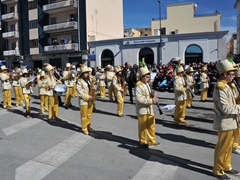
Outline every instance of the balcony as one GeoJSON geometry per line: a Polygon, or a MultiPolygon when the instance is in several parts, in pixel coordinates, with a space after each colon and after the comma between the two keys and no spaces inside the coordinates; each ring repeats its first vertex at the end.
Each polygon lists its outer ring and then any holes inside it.
{"type": "Polygon", "coordinates": [[[14,39],[19,38],[19,32],[17,31],[12,31],[10,32],[6,32],[2,34],[2,37],[6,39],[14,39]]]}
{"type": "Polygon", "coordinates": [[[77,1],[75,0],[68,0],[66,1],[55,3],[50,4],[46,5],[43,6],[43,10],[44,12],[49,14],[56,13],[69,10],[73,10],[77,8],[77,1]]]}
{"type": "Polygon", "coordinates": [[[19,1],[17,0],[2,0],[0,1],[4,4],[8,4],[17,3],[19,1]]]}
{"type": "Polygon", "coordinates": [[[2,20],[6,22],[17,21],[18,19],[18,13],[14,12],[12,13],[2,15],[2,20]]]}
{"type": "Polygon", "coordinates": [[[57,45],[45,46],[44,48],[44,52],[48,53],[51,52],[65,52],[74,51],[78,51],[79,46],[78,43],[73,43],[71,44],[63,44],[57,45]]]}
{"type": "Polygon", "coordinates": [[[68,22],[56,24],[45,26],[44,27],[44,32],[51,33],[61,32],[65,31],[69,31],[78,29],[78,23],[75,21],[71,21],[69,22],[68,22]]]}
{"type": "Polygon", "coordinates": [[[20,56],[20,51],[18,50],[6,50],[8,51],[3,51],[3,56],[20,56]]]}

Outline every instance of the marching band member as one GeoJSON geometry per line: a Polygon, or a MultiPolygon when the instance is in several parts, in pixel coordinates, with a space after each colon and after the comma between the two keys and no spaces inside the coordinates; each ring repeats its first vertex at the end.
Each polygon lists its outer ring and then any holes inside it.
{"type": "Polygon", "coordinates": [[[23,105],[24,98],[22,92],[22,88],[20,84],[20,80],[21,76],[20,71],[18,68],[19,67],[15,67],[14,71],[12,73],[12,83],[14,90],[15,98],[16,106],[23,105]]]}
{"type": "MultiPolygon", "coordinates": [[[[77,97],[77,93],[76,84],[78,78],[74,73],[73,82],[73,96],[71,97],[77,97]]],[[[72,71],[76,71],[77,73],[76,69],[76,66],[74,65],[72,65],[71,68],[72,71]]]]}
{"type": "Polygon", "coordinates": [[[140,145],[144,147],[155,146],[159,145],[161,144],[156,141],[155,130],[155,120],[153,108],[152,104],[158,102],[158,98],[156,98],[156,95],[152,93],[152,91],[149,85],[150,77],[150,73],[146,66],[144,65],[140,67],[138,72],[139,76],[139,80],[136,84],[135,86],[136,106],[136,111],[138,119],[138,132],[140,145]]]}
{"type": "Polygon", "coordinates": [[[45,68],[46,72],[47,70],[47,75],[44,81],[45,87],[46,88],[49,99],[48,114],[48,118],[49,122],[56,122],[55,118],[56,119],[58,119],[58,96],[53,93],[53,90],[54,88],[57,84],[58,83],[55,78],[54,73],[54,69],[49,63],[45,68]]]}
{"type": "Polygon", "coordinates": [[[2,65],[1,67],[2,73],[1,77],[0,77],[2,82],[2,86],[3,96],[4,97],[3,100],[3,107],[4,109],[9,108],[11,108],[12,107],[11,102],[11,89],[12,89],[10,81],[11,79],[10,73],[7,73],[7,69],[5,65],[2,65]]]}
{"type": "Polygon", "coordinates": [[[88,135],[89,133],[94,131],[95,130],[91,128],[91,117],[93,109],[93,102],[95,95],[95,89],[93,84],[90,84],[89,77],[89,73],[90,71],[87,66],[81,65],[81,73],[80,77],[77,82],[77,90],[79,98],[80,109],[81,119],[81,124],[82,130],[85,135],[88,135]]]}
{"type": "Polygon", "coordinates": [[[207,72],[207,68],[206,67],[202,67],[200,77],[200,83],[201,81],[200,88],[202,89],[201,94],[201,100],[202,102],[206,102],[207,100],[207,96],[209,85],[209,78],[206,72],[207,72]]]}
{"type": "Polygon", "coordinates": [[[33,88],[32,90],[33,84],[33,82],[29,82],[28,80],[29,76],[28,71],[27,69],[23,69],[22,72],[23,75],[22,76],[20,79],[20,83],[21,85],[24,98],[25,102],[26,116],[28,118],[30,118],[31,114],[30,113],[30,105],[31,95],[33,92],[33,88]]]}
{"type": "Polygon", "coordinates": [[[46,75],[44,71],[42,71],[40,75],[40,77],[37,81],[39,90],[40,104],[40,113],[43,114],[44,114],[45,111],[48,112],[48,99],[49,99],[46,88],[45,89],[45,84],[44,80],[46,77],[46,75]]]}
{"type": "MultiPolygon", "coordinates": [[[[240,105],[240,100],[238,100],[238,98],[240,94],[240,72],[239,68],[236,72],[235,70],[235,77],[233,81],[235,81],[230,84],[231,89],[232,87],[233,93],[233,94],[236,100],[236,104],[240,105]]],[[[238,126],[234,131],[234,136],[232,149],[232,153],[240,155],[239,137],[240,135],[240,128],[239,115],[238,118],[238,126]]]]}
{"type": "MultiPolygon", "coordinates": [[[[214,107],[214,112],[215,114],[213,124],[213,129],[217,131],[218,135],[218,140],[216,146],[215,145],[214,158],[213,175],[220,179],[232,179],[225,174],[240,175],[238,171],[233,169],[231,164],[232,150],[233,143],[234,137],[234,132],[237,127],[237,118],[240,113],[240,106],[237,104],[236,99],[231,88],[228,83],[232,82],[235,74],[234,71],[236,70],[233,66],[231,62],[226,59],[221,61],[216,64],[216,67],[219,73],[219,80],[216,85],[214,89],[213,95],[214,107]]],[[[237,100],[239,101],[240,97],[238,95],[237,100]]]]}
{"type": "Polygon", "coordinates": [[[186,72],[186,82],[189,87],[189,89],[187,93],[187,108],[189,108],[193,107],[192,105],[193,99],[194,89],[195,81],[193,75],[193,73],[194,71],[192,67],[189,67],[186,72]]]}
{"type": "Polygon", "coordinates": [[[113,66],[109,65],[107,67],[106,79],[107,81],[108,95],[110,100],[113,101],[113,97],[115,97],[114,93],[114,89],[112,85],[112,80],[114,75],[115,75],[113,66]]]}
{"type": "MultiPolygon", "coordinates": [[[[186,99],[187,101],[186,92],[186,85],[185,81],[183,77],[184,70],[182,66],[176,68],[176,75],[174,78],[174,87],[175,105],[174,120],[174,124],[177,125],[181,124],[179,123],[187,124],[187,121],[185,121],[186,109],[186,99]]],[[[189,89],[189,85],[187,88],[189,89]]]]}
{"type": "Polygon", "coordinates": [[[98,80],[99,84],[98,82],[99,87],[100,95],[101,98],[105,98],[105,94],[106,88],[105,90],[106,86],[105,81],[106,77],[105,73],[104,68],[101,68],[100,73],[98,80]]]}
{"type": "Polygon", "coordinates": [[[113,85],[116,96],[118,103],[117,115],[120,117],[121,117],[125,116],[123,114],[124,98],[125,88],[123,87],[127,84],[126,83],[124,76],[122,74],[122,70],[120,66],[116,66],[115,69],[115,74],[112,80],[112,85],[113,85]]]}
{"type": "Polygon", "coordinates": [[[66,66],[66,71],[63,72],[63,75],[64,83],[68,88],[67,87],[67,92],[65,96],[65,104],[63,104],[67,107],[66,108],[72,107],[71,100],[71,99],[73,95],[73,89],[74,79],[75,75],[71,73],[70,68],[71,67],[70,63],[67,63],[66,66]]]}

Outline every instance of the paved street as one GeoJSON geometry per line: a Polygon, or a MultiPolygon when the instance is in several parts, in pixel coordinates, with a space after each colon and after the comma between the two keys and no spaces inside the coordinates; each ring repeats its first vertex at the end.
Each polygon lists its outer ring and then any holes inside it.
{"type": "MultiPolygon", "coordinates": [[[[106,99],[101,99],[97,98],[96,103],[97,111],[93,113],[92,122],[92,127],[97,131],[87,136],[82,134],[80,127],[80,113],[78,105],[78,99],[74,97],[73,102],[74,108],[68,109],[59,106],[59,114],[61,121],[50,125],[47,121],[47,114],[43,115],[39,115],[39,100],[37,96],[37,88],[35,87],[31,102],[31,110],[34,118],[26,119],[23,107],[14,107],[9,110],[5,110],[0,106],[0,138],[0,167],[1,180],[38,180],[42,179],[47,180],[211,180],[215,179],[211,173],[213,162],[214,147],[217,140],[217,134],[212,128],[213,110],[213,103],[211,97],[207,103],[200,102],[199,96],[195,96],[193,105],[195,108],[187,110],[186,120],[190,123],[186,126],[175,127],[173,124],[173,111],[164,111],[164,114],[160,116],[156,106],[154,106],[156,118],[156,132],[157,140],[162,145],[149,149],[145,149],[138,147],[137,120],[135,109],[135,105],[129,103],[129,96],[125,97],[125,102],[124,111],[125,117],[121,118],[116,115],[117,104],[106,99]]],[[[174,103],[172,92],[158,92],[159,101],[161,106],[174,103]]],[[[233,154],[232,164],[235,169],[240,170],[240,156],[233,154]]],[[[0,93],[0,99],[2,102],[2,92],[0,93]]],[[[240,178],[233,177],[233,179],[240,179],[240,178]]]]}

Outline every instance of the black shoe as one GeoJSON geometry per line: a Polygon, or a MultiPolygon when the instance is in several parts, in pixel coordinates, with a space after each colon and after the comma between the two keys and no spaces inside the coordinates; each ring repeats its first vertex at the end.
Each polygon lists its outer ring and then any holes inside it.
{"type": "Polygon", "coordinates": [[[219,175],[213,174],[215,177],[221,180],[231,180],[231,178],[225,174],[223,175],[219,175]]]}
{"type": "Polygon", "coordinates": [[[131,100],[131,104],[134,104],[133,100],[132,102],[131,100]]]}
{"type": "Polygon", "coordinates": [[[71,105],[73,104],[69,105],[70,108],[74,107],[71,105]]]}
{"type": "Polygon", "coordinates": [[[229,171],[224,171],[225,173],[233,175],[238,175],[236,176],[240,175],[240,172],[236,170],[233,169],[229,171]]]}
{"type": "Polygon", "coordinates": [[[143,148],[148,148],[148,146],[149,145],[145,144],[140,143],[140,147],[143,148]]]}

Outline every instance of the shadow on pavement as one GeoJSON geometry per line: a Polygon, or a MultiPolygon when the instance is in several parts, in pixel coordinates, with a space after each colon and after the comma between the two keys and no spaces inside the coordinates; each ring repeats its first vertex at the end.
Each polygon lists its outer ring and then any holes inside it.
{"type": "MultiPolygon", "coordinates": [[[[212,170],[212,166],[210,166],[196,162],[186,159],[171,155],[166,154],[165,155],[163,151],[157,149],[141,148],[138,141],[119,136],[115,135],[114,136],[111,132],[99,131],[95,131],[95,132],[90,134],[93,138],[101,140],[105,140],[110,141],[117,142],[119,143],[118,147],[123,148],[129,150],[129,153],[133,155],[146,160],[149,161],[151,156],[154,155],[163,159],[165,159],[172,162],[171,165],[174,165],[179,166],[186,169],[200,173],[211,176],[213,176],[211,170],[212,170]]],[[[166,160],[165,164],[169,164],[166,160]]],[[[165,162],[160,162],[163,163],[165,162]]]]}
{"type": "Polygon", "coordinates": [[[213,149],[215,148],[215,144],[211,143],[209,143],[205,141],[202,140],[189,138],[181,135],[171,134],[165,134],[157,133],[156,131],[156,135],[160,136],[163,140],[164,139],[174,142],[179,142],[189,144],[191,144],[195,146],[200,146],[209,148],[213,148],[213,149]]]}

